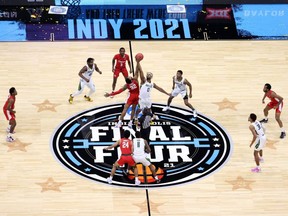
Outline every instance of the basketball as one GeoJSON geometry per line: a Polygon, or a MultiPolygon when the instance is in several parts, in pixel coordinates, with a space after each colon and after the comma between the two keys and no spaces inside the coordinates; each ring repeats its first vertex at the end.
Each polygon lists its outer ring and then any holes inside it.
{"type": "Polygon", "coordinates": [[[137,53],[135,57],[136,59],[140,61],[143,60],[144,56],[142,53],[137,53]]]}
{"type": "MultiPolygon", "coordinates": [[[[146,167],[141,164],[137,164],[138,172],[138,179],[142,182],[140,183],[145,183],[145,179],[147,183],[152,183],[156,182],[149,167],[146,167]],[[146,174],[143,173],[144,170],[142,169],[145,169],[146,174]]],[[[156,168],[153,164],[153,166],[155,170],[159,180],[161,180],[164,176],[164,170],[160,168],[156,168]]],[[[133,180],[134,178],[134,174],[130,169],[127,176],[130,180],[133,180]]]]}

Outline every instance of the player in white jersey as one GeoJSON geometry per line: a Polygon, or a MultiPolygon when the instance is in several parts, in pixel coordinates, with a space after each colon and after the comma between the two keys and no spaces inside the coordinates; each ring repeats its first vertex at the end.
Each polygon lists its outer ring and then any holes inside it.
{"type": "Polygon", "coordinates": [[[183,74],[184,73],[180,70],[178,70],[175,77],[174,75],[173,78],[173,83],[171,95],[168,99],[167,104],[168,105],[161,110],[164,112],[169,111],[170,109],[170,105],[174,97],[175,97],[179,94],[181,95],[184,101],[185,105],[189,107],[193,112],[193,116],[196,118],[197,117],[197,113],[193,106],[189,103],[188,98],[186,86],[186,84],[189,88],[189,98],[192,98],[192,86],[190,82],[182,76],[183,74]]]}
{"type": "Polygon", "coordinates": [[[151,99],[151,92],[153,88],[154,88],[163,93],[169,96],[171,95],[168,93],[162,88],[155,83],[152,82],[153,75],[151,72],[147,72],[146,76],[145,78],[144,73],[141,65],[140,62],[137,62],[136,71],[137,69],[140,76],[141,82],[140,86],[141,85],[139,97],[139,107],[136,113],[136,119],[138,118],[138,114],[145,108],[151,109],[152,102],[151,99]]]}
{"type": "Polygon", "coordinates": [[[260,162],[263,162],[263,149],[266,143],[266,137],[264,129],[262,125],[259,121],[255,120],[257,119],[257,116],[253,113],[251,113],[248,119],[249,122],[251,122],[251,124],[249,127],[249,128],[253,135],[253,138],[250,144],[250,148],[253,144],[255,144],[254,149],[254,157],[257,167],[256,167],[250,170],[253,172],[255,172],[257,173],[261,171],[260,164],[260,162]]]}
{"type": "Polygon", "coordinates": [[[87,86],[90,90],[88,94],[86,95],[84,95],[85,100],[92,102],[93,101],[90,97],[95,91],[95,86],[91,77],[92,77],[92,75],[95,70],[100,74],[102,74],[102,73],[94,62],[94,59],[92,58],[88,58],[87,61],[87,65],[86,65],[79,71],[78,75],[80,76],[80,80],[78,88],[78,89],[79,90],[72,94],[70,94],[69,100],[68,100],[71,105],[73,102],[73,98],[78,95],[80,95],[83,91],[85,86],[87,86]]]}
{"type": "Polygon", "coordinates": [[[136,131],[135,133],[135,137],[137,137],[133,139],[133,158],[136,164],[137,163],[141,163],[145,166],[148,166],[150,169],[156,182],[159,183],[160,181],[157,175],[153,166],[147,157],[147,153],[150,153],[151,151],[151,150],[147,142],[147,141],[142,138],[141,139],[141,135],[139,131],[136,131]]]}

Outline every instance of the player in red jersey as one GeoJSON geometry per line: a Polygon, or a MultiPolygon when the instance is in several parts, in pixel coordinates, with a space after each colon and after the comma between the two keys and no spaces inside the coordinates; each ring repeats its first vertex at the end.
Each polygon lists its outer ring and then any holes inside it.
{"type": "Polygon", "coordinates": [[[139,92],[138,73],[138,65],[139,61],[137,60],[136,59],[137,63],[136,70],[134,77],[126,77],[125,79],[126,83],[122,88],[115,92],[109,93],[105,93],[105,97],[113,96],[119,94],[127,89],[129,90],[129,95],[128,99],[127,99],[122,112],[119,119],[118,123],[115,126],[116,128],[120,128],[122,126],[122,122],[127,111],[130,106],[132,105],[131,117],[129,122],[128,125],[129,128],[132,128],[132,123],[136,109],[139,99],[139,92]]]}
{"type": "Polygon", "coordinates": [[[138,172],[135,161],[134,160],[132,156],[134,149],[133,143],[131,139],[129,139],[130,135],[130,131],[129,130],[125,130],[124,133],[124,138],[122,138],[116,142],[112,145],[105,148],[103,149],[107,150],[120,146],[121,154],[121,155],[120,159],[113,164],[113,167],[111,171],[110,177],[107,178],[107,181],[110,185],[112,182],[112,180],[117,168],[120,166],[123,166],[124,164],[128,164],[128,167],[132,169],[134,171],[135,179],[135,185],[140,185],[141,182],[139,181],[138,176],[138,172]]]}
{"type": "Polygon", "coordinates": [[[125,54],[125,48],[121,47],[119,50],[119,54],[117,54],[113,57],[112,62],[113,81],[112,86],[112,92],[114,91],[116,86],[117,80],[121,71],[122,75],[123,73],[124,78],[128,77],[128,72],[126,68],[126,62],[127,60],[128,64],[130,71],[129,71],[131,74],[131,65],[129,57],[129,55],[125,54]],[[116,66],[115,64],[116,61],[116,66]]]}
{"type": "Polygon", "coordinates": [[[6,140],[8,142],[12,142],[14,141],[14,137],[13,139],[12,135],[16,126],[16,119],[15,115],[16,111],[14,110],[15,106],[16,97],[17,93],[16,89],[13,87],[12,86],[9,90],[9,95],[7,100],[3,107],[3,111],[6,118],[9,122],[9,125],[6,131],[7,131],[8,134],[6,140]]]}
{"type": "Polygon", "coordinates": [[[275,92],[271,90],[271,85],[268,83],[266,83],[263,88],[264,94],[262,101],[263,105],[265,103],[265,99],[267,96],[270,100],[270,101],[266,106],[263,111],[264,111],[264,116],[266,117],[259,122],[263,123],[267,123],[268,121],[268,111],[274,108],[275,110],[275,118],[278,123],[281,130],[280,138],[283,139],[286,135],[285,129],[283,128],[283,124],[280,118],[281,113],[283,108],[283,97],[280,97],[282,96],[276,94],[275,92]]]}

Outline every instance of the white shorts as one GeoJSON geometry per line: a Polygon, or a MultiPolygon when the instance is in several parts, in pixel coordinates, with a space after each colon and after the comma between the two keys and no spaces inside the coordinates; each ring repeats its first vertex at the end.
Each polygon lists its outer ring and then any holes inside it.
{"type": "Polygon", "coordinates": [[[95,91],[95,86],[93,81],[91,78],[89,82],[84,81],[86,80],[80,79],[79,85],[78,87],[78,91],[83,91],[84,87],[86,86],[94,91],[95,91]]]}
{"type": "Polygon", "coordinates": [[[185,95],[186,96],[187,96],[187,92],[185,88],[185,90],[182,90],[177,88],[173,88],[175,89],[171,92],[171,96],[176,97],[179,93],[184,100],[185,95]]]}
{"type": "Polygon", "coordinates": [[[256,138],[254,150],[256,151],[260,151],[261,150],[265,147],[266,141],[266,135],[264,135],[260,137],[259,136],[256,138]]]}
{"type": "Polygon", "coordinates": [[[151,162],[148,160],[147,159],[146,155],[140,156],[134,156],[133,154],[133,158],[136,163],[141,163],[145,166],[150,166],[151,162]]]}
{"type": "Polygon", "coordinates": [[[151,103],[151,98],[139,98],[139,105],[141,110],[143,110],[145,108],[151,108],[152,102],[151,103]]]}

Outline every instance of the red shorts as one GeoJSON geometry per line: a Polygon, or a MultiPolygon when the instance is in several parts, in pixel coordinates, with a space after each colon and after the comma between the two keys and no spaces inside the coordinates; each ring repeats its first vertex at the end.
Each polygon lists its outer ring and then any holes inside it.
{"type": "Polygon", "coordinates": [[[131,155],[123,156],[123,154],[117,162],[120,166],[124,166],[122,165],[127,164],[130,166],[134,166],[135,164],[135,162],[132,156],[131,155]]]}
{"type": "Polygon", "coordinates": [[[139,97],[139,95],[137,94],[130,94],[129,98],[127,99],[126,104],[131,105],[138,105],[139,97]]]}
{"type": "Polygon", "coordinates": [[[15,120],[16,116],[15,118],[15,113],[11,112],[8,110],[3,109],[4,114],[7,120],[9,121],[13,119],[15,120]]]}
{"type": "Polygon", "coordinates": [[[128,72],[126,68],[115,68],[114,75],[115,78],[118,78],[120,73],[121,72],[125,78],[128,77],[128,72]]]}
{"type": "MultiPolygon", "coordinates": [[[[281,113],[282,111],[283,105],[283,101],[278,107],[277,109],[276,107],[276,113],[281,113]]],[[[276,103],[270,102],[266,105],[271,108],[271,109],[278,105],[278,103],[276,103]]]]}

